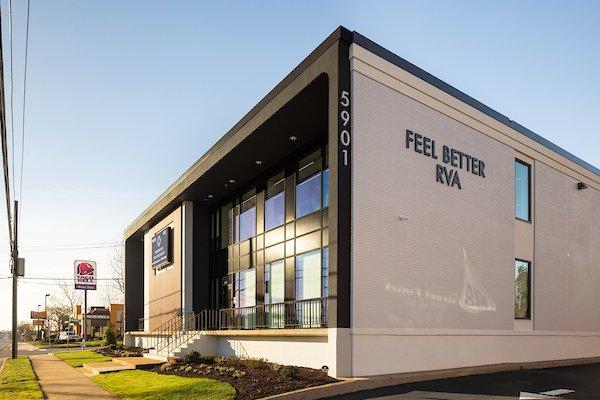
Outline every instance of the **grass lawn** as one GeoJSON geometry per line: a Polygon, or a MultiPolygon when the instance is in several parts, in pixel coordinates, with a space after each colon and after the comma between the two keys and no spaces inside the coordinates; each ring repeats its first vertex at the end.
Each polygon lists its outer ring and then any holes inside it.
{"type": "Polygon", "coordinates": [[[205,378],[186,378],[173,375],[164,375],[153,372],[138,370],[128,370],[114,373],[97,375],[92,377],[93,380],[110,392],[121,398],[135,400],[149,400],[153,399],[170,400],[200,399],[207,400],[233,400],[236,394],[235,389],[227,383],[205,378]]]}
{"type": "Polygon", "coordinates": [[[44,399],[43,394],[37,382],[37,379],[34,373],[28,358],[20,355],[17,359],[7,359],[0,375],[0,399],[20,400],[37,399],[44,399]]]}
{"type": "MultiPolygon", "coordinates": [[[[47,347],[56,348],[67,348],[67,343],[51,343],[49,346],[47,342],[33,342],[33,344],[41,348],[49,348],[47,347]]],[[[103,346],[103,340],[99,339],[97,340],[90,340],[86,341],[86,347],[92,347],[103,346]]],[[[81,344],[80,340],[75,342],[69,342],[68,345],[69,348],[81,348],[81,344]]],[[[122,345],[122,341],[117,341],[117,345],[122,345]]]]}
{"type": "Polygon", "coordinates": [[[112,358],[97,353],[93,351],[87,350],[75,350],[73,351],[67,351],[53,352],[54,355],[68,364],[73,367],[81,367],[85,363],[92,363],[97,362],[110,361],[112,358]]]}

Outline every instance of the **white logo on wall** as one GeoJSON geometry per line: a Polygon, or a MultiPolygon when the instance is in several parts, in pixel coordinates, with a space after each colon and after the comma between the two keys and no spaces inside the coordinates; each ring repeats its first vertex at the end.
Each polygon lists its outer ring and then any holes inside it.
{"type": "Polygon", "coordinates": [[[74,264],[75,289],[86,290],[96,290],[96,261],[80,260],[76,260],[74,264]]]}

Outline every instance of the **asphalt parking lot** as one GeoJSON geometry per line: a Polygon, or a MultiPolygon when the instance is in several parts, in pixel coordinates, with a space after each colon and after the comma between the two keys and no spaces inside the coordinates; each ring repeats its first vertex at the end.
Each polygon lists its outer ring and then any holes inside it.
{"type": "Polygon", "coordinates": [[[400,385],[391,387],[378,389],[333,397],[328,400],[358,400],[371,399],[390,400],[394,399],[452,400],[492,400],[519,399],[523,400],[546,399],[565,399],[596,400],[600,399],[600,364],[545,369],[504,372],[400,385]]]}

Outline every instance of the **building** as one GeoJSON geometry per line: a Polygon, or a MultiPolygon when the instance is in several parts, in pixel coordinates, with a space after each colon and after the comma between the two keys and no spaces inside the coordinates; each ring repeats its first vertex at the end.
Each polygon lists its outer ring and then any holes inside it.
{"type": "MultiPolygon", "coordinates": [[[[124,309],[124,305],[112,303],[108,307],[98,306],[92,306],[87,314],[87,320],[86,335],[92,338],[99,339],[103,337],[107,324],[110,322],[112,328],[117,336],[123,335],[124,309]]],[[[70,330],[81,336],[83,335],[83,317],[81,304],[73,306],[73,315],[70,323],[72,327],[70,330]]]]}
{"type": "Polygon", "coordinates": [[[361,376],[532,361],[572,359],[600,356],[600,318],[598,313],[600,274],[600,170],[362,36],[341,27],[335,31],[157,199],[126,229],[126,342],[150,347],[157,356],[180,356],[194,348],[204,353],[265,358],[279,363],[328,368],[332,376],[361,376]]]}

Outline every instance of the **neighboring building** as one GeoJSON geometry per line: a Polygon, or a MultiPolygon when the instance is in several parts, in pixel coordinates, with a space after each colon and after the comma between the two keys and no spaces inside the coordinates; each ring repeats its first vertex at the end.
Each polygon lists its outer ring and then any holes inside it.
{"type": "MultiPolygon", "coordinates": [[[[113,331],[119,336],[123,334],[124,308],[124,304],[110,304],[109,307],[102,307],[92,306],[89,310],[87,316],[87,322],[86,335],[91,338],[102,338],[106,329],[106,324],[110,321],[113,331]]],[[[80,336],[83,335],[83,323],[84,319],[81,305],[75,305],[71,322],[71,330],[80,336]]]]}
{"type": "Polygon", "coordinates": [[[364,376],[494,364],[600,356],[600,183],[599,170],[355,32],[340,27],[315,50],[126,229],[126,342],[151,347],[158,356],[181,355],[194,348],[204,353],[265,358],[279,363],[328,368],[332,376],[364,376]]]}

